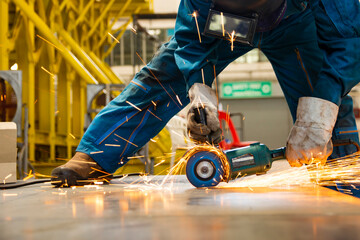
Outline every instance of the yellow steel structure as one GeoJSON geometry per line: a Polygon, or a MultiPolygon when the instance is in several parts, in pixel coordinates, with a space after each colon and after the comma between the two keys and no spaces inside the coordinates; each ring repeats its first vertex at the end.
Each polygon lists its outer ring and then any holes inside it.
{"type": "Polygon", "coordinates": [[[71,158],[73,152],[83,134],[84,118],[86,111],[86,86],[90,83],[121,83],[121,81],[103,61],[116,45],[117,41],[111,38],[113,34],[119,40],[132,20],[132,15],[138,13],[153,13],[153,0],[0,0],[0,70],[8,70],[15,62],[23,73],[23,102],[29,109],[29,158],[36,166],[39,160],[44,161],[52,165],[58,160],[71,158]],[[121,23],[115,30],[116,23],[121,23]]]}

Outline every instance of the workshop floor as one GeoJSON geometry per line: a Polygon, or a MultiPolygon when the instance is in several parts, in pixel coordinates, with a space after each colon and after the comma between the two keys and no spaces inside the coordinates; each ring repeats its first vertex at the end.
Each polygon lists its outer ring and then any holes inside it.
{"type": "MultiPolygon", "coordinates": [[[[321,187],[305,184],[300,186],[236,187],[236,184],[221,184],[222,188],[210,189],[196,189],[190,185],[185,176],[177,176],[159,186],[164,177],[128,177],[124,179],[113,180],[111,185],[72,188],[64,189],[53,188],[48,184],[41,184],[10,190],[0,191],[0,239],[166,239],[271,239],[360,239],[360,199],[321,187]]],[[[275,163],[268,177],[287,168],[286,162],[275,163]]]]}

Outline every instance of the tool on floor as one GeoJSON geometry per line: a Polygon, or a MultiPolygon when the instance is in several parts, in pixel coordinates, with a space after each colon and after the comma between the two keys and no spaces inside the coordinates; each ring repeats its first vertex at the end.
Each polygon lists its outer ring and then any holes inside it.
{"type": "Polygon", "coordinates": [[[186,167],[186,175],[191,184],[197,187],[212,187],[217,185],[223,181],[227,182],[231,179],[240,176],[258,174],[256,175],[265,174],[271,167],[273,162],[285,158],[285,147],[273,150],[270,150],[266,145],[256,142],[247,147],[237,148],[228,150],[215,152],[204,149],[193,153],[188,159],[186,167]],[[225,167],[222,158],[225,158],[229,164],[229,168],[225,167]],[[223,153],[223,157],[219,155],[223,153]]]}

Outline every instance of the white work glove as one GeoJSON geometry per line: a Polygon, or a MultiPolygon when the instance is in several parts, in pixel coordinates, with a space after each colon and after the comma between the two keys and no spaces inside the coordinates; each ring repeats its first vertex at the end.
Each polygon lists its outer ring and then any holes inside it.
{"type": "Polygon", "coordinates": [[[217,98],[214,90],[206,85],[198,83],[195,83],[190,89],[188,93],[190,100],[190,107],[187,116],[187,128],[189,133],[189,137],[194,140],[203,143],[208,142],[211,144],[218,144],[221,140],[221,134],[220,123],[218,117],[217,98]],[[206,125],[203,124],[196,121],[195,112],[198,108],[202,108],[205,110],[206,120],[206,125]]]}
{"type": "Polygon", "coordinates": [[[333,147],[331,139],[334,126],[337,118],[339,107],[335,104],[329,101],[318,98],[310,97],[303,97],[299,99],[297,111],[297,119],[289,135],[286,148],[286,157],[289,163],[293,167],[299,167],[304,164],[319,163],[323,165],[325,164],[327,159],[332,153],[333,147]]]}

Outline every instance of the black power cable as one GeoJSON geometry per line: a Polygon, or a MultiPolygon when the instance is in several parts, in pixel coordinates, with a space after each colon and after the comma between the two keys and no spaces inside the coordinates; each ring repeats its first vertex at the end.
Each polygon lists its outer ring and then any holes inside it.
{"type": "MultiPolygon", "coordinates": [[[[39,179],[23,181],[24,180],[18,180],[16,183],[12,183],[0,184],[0,190],[12,189],[30,185],[42,183],[49,182],[51,182],[52,181],[48,178],[44,179],[39,179]]],[[[129,173],[131,174],[126,174],[113,176],[113,179],[122,178],[126,176],[139,176],[144,174],[142,173],[129,173]]]]}

